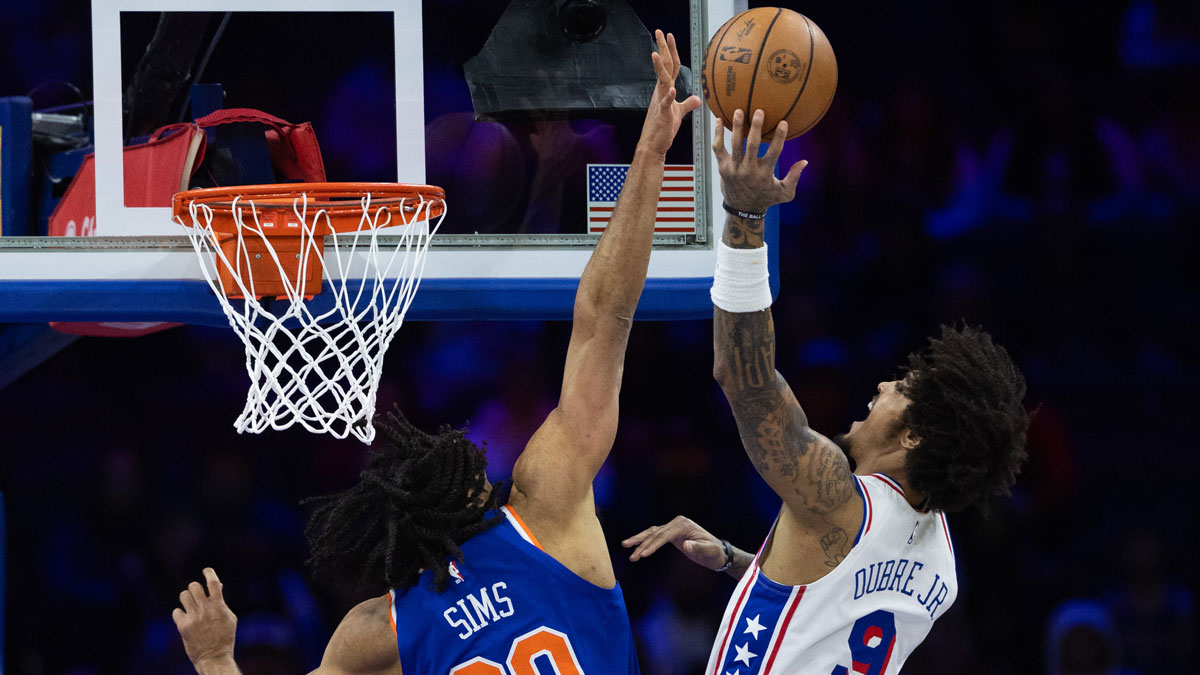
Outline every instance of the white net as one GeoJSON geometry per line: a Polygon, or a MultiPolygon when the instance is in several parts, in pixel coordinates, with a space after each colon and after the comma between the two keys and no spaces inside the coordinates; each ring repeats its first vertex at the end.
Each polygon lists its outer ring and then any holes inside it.
{"type": "Polygon", "coordinates": [[[246,345],[246,368],[251,380],[245,406],[234,425],[239,433],[259,433],[268,428],[282,430],[297,424],[312,432],[344,438],[351,434],[366,444],[373,440],[375,400],[385,353],[417,292],[431,240],[445,215],[444,201],[430,198],[392,199],[387,206],[373,205],[369,194],[361,198],[361,218],[356,231],[333,234],[329,215],[323,207],[310,210],[307,194],[293,200],[287,226],[300,240],[299,253],[278,252],[271,236],[278,231],[249,198],[233,200],[236,245],[223,250],[219,239],[231,237],[214,231],[214,210],[204,203],[189,203],[190,227],[182,222],[197,253],[204,276],[221,303],[230,324],[246,345]],[[284,283],[284,292],[257,299],[250,259],[259,267],[268,256],[284,283]],[[304,298],[303,272],[323,252],[325,291],[311,300],[304,298]]]}

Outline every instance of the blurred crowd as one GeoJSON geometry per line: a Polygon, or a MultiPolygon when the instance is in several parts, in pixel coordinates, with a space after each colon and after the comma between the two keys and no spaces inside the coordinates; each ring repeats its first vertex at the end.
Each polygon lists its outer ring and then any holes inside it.
{"type": "MultiPolygon", "coordinates": [[[[838,51],[841,79],[833,107],[815,131],[788,144],[780,163],[809,159],[796,200],[780,209],[781,291],[774,310],[779,364],[816,429],[832,435],[862,417],[873,391],[943,322],[982,324],[1012,353],[1029,380],[1030,460],[1010,499],[997,501],[988,512],[951,515],[962,593],[906,667],[909,673],[1155,674],[1189,672],[1196,654],[1197,502],[1186,477],[1199,468],[1194,386],[1198,376],[1200,156],[1200,8],[1185,0],[1007,3],[926,2],[864,11],[844,3],[814,2],[795,8],[818,20],[838,51]]],[[[293,431],[246,437],[232,432],[246,383],[240,342],[226,329],[186,327],[134,340],[83,339],[0,392],[4,437],[0,483],[8,510],[6,668],[9,673],[190,673],[169,614],[181,589],[207,564],[217,568],[239,621],[239,656],[246,675],[298,672],[313,668],[333,627],[348,608],[373,592],[306,568],[302,498],[343,489],[354,481],[368,451],[363,445],[293,431]]],[[[742,548],[757,548],[779,505],[744,457],[728,407],[712,380],[710,322],[636,323],[629,345],[618,440],[596,486],[597,499],[648,675],[700,672],[734,580],[690,564],[672,549],[630,565],[616,542],[681,512],[742,548]]],[[[505,478],[524,443],[555,403],[570,326],[559,322],[443,322],[404,325],[388,354],[378,408],[398,406],[420,425],[470,424],[470,438],[487,444],[492,479],[505,478]]],[[[54,45],[81,22],[52,23],[30,3],[12,9],[54,45]]],[[[8,42],[6,62],[33,49],[8,42]]]]}

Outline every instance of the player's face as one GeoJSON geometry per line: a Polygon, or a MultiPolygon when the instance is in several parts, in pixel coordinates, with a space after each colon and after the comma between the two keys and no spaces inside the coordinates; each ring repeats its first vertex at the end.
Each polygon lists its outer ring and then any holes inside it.
{"type": "Polygon", "coordinates": [[[879,383],[874,397],[867,403],[868,415],[864,420],[853,422],[849,431],[839,437],[838,442],[850,457],[856,461],[861,459],[862,452],[896,442],[902,429],[900,423],[901,416],[911,401],[896,388],[902,382],[897,380],[879,383]]]}

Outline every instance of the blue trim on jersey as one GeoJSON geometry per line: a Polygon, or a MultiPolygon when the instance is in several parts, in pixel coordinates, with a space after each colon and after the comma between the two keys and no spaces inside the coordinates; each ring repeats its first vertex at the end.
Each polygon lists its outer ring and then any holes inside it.
{"type": "Polygon", "coordinates": [[[863,510],[860,528],[851,547],[857,546],[862,537],[865,533],[869,515],[867,501],[861,481],[857,476],[854,476],[854,483],[862,504],[863,510]]]}

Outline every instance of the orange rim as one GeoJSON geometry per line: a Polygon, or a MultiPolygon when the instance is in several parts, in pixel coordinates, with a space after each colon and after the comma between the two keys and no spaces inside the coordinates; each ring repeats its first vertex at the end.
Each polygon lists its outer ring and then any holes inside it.
{"type": "MultiPolygon", "coordinates": [[[[400,213],[403,224],[439,217],[445,213],[444,192],[440,187],[415,184],[358,182],[318,183],[262,184],[194,189],[176,193],[173,199],[173,215],[182,218],[189,210],[192,203],[203,204],[214,211],[213,227],[219,231],[234,227],[232,216],[235,198],[242,202],[253,202],[255,209],[264,214],[291,214],[295,200],[307,196],[307,207],[314,213],[321,210],[326,211],[335,232],[358,228],[362,214],[361,198],[370,194],[372,209],[383,209],[400,213]]],[[[274,236],[284,236],[286,232],[282,231],[274,236]]],[[[401,224],[393,222],[389,226],[401,224]]]]}

